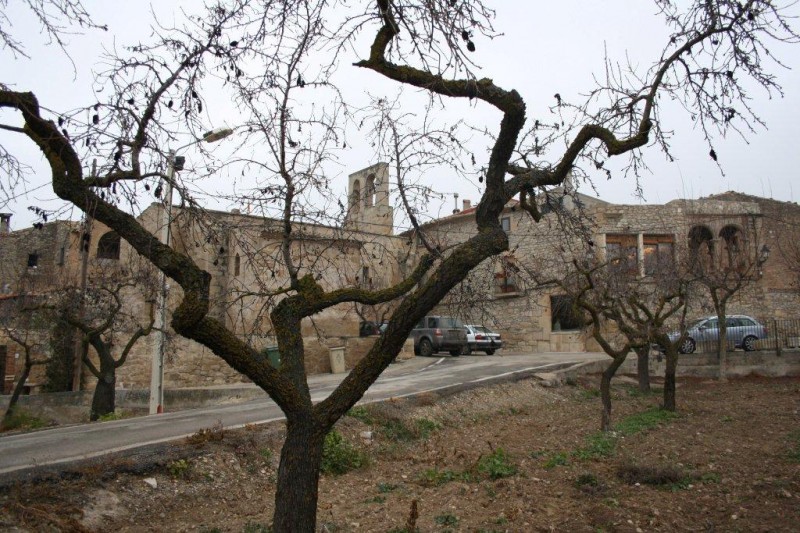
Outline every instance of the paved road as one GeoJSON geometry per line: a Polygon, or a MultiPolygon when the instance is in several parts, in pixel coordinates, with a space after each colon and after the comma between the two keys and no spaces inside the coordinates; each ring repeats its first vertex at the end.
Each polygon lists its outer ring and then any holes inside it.
{"type": "MultiPolygon", "coordinates": [[[[18,472],[37,467],[84,460],[108,454],[180,439],[221,422],[226,429],[283,419],[280,409],[269,399],[258,399],[242,403],[182,411],[102,423],[83,424],[56,428],[23,434],[0,437],[0,474],[18,472]]],[[[481,383],[513,378],[522,374],[542,372],[569,364],[606,358],[601,354],[563,354],[550,354],[460,357],[418,358],[392,365],[367,392],[361,403],[411,395],[454,387],[475,386],[481,383]]],[[[314,402],[326,398],[343,377],[335,375],[311,376],[309,382],[314,402]]]]}

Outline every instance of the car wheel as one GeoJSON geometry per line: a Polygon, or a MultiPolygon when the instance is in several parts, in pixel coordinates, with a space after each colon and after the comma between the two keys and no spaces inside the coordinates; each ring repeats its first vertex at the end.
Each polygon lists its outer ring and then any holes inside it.
{"type": "Polygon", "coordinates": [[[493,349],[487,349],[485,352],[486,354],[490,356],[494,354],[495,352],[495,350],[493,349]]]}
{"type": "Polygon", "coordinates": [[[461,355],[463,348],[461,348],[457,349],[449,350],[449,352],[453,357],[457,357],[461,355]]]}
{"type": "Polygon", "coordinates": [[[742,346],[745,351],[752,351],[756,350],[756,344],[757,338],[753,336],[746,336],[742,342],[742,346]]]}
{"type": "Polygon", "coordinates": [[[424,357],[431,357],[433,354],[433,347],[429,339],[423,339],[419,341],[419,346],[418,350],[420,355],[424,357]]]}
{"type": "Polygon", "coordinates": [[[472,351],[469,345],[464,345],[461,350],[461,355],[471,355],[472,351]]]}
{"type": "Polygon", "coordinates": [[[685,354],[690,354],[694,352],[696,348],[696,342],[691,338],[687,338],[680,347],[679,352],[685,354]]]}

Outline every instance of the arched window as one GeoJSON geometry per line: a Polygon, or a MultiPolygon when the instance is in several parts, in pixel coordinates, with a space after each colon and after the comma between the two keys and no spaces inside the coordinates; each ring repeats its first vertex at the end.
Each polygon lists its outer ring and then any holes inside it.
{"type": "Polygon", "coordinates": [[[120,256],[120,239],[119,235],[112,231],[100,237],[97,247],[97,259],[105,259],[118,260],[120,256]]]}
{"type": "Polygon", "coordinates": [[[374,205],[375,201],[375,174],[370,174],[367,178],[365,189],[364,200],[364,204],[366,207],[370,207],[374,205]]]}
{"type": "Polygon", "coordinates": [[[354,180],[351,193],[350,200],[350,208],[351,212],[355,213],[359,211],[360,207],[360,197],[361,193],[359,180],[354,180]]]}
{"type": "Polygon", "coordinates": [[[737,226],[729,225],[723,228],[720,232],[720,236],[724,244],[724,254],[722,258],[724,268],[729,268],[740,269],[745,267],[745,258],[743,252],[743,247],[744,241],[742,232],[737,226]]]}
{"type": "Polygon", "coordinates": [[[713,259],[714,255],[714,242],[713,235],[710,229],[705,226],[693,226],[689,232],[689,249],[691,262],[694,268],[706,271],[712,267],[714,263],[713,259]]]}

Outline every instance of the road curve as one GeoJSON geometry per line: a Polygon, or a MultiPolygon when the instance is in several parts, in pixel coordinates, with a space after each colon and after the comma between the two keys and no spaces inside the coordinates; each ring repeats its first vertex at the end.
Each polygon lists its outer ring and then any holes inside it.
{"type": "MultiPolygon", "coordinates": [[[[275,403],[266,398],[241,403],[187,410],[115,421],[74,425],[0,437],[0,475],[46,466],[79,461],[180,439],[218,424],[231,429],[250,424],[259,424],[282,419],[283,415],[275,403]]],[[[603,354],[584,353],[523,355],[423,358],[418,357],[409,362],[393,365],[370,387],[360,403],[366,403],[451,388],[480,386],[501,380],[515,379],[523,375],[542,372],[587,361],[603,359],[603,354]]],[[[343,375],[313,376],[308,380],[314,402],[325,399],[343,378],[343,375]]]]}

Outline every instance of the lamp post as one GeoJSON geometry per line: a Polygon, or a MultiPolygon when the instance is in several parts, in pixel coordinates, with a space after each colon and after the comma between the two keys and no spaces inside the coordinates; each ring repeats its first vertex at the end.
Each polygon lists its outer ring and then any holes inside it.
{"type": "MultiPolygon", "coordinates": [[[[163,413],[164,397],[163,379],[164,375],[164,360],[166,340],[166,327],[167,299],[169,287],[164,272],[159,271],[159,289],[156,302],[156,327],[157,333],[152,360],[149,405],[149,414],[163,413]]],[[[161,214],[161,239],[166,246],[171,246],[171,217],[173,193],[173,183],[176,170],[176,162],[177,152],[195,144],[202,142],[212,143],[230,136],[234,131],[229,128],[220,128],[207,132],[203,136],[175,149],[170,149],[168,153],[168,162],[165,197],[165,207],[161,214]]]]}

